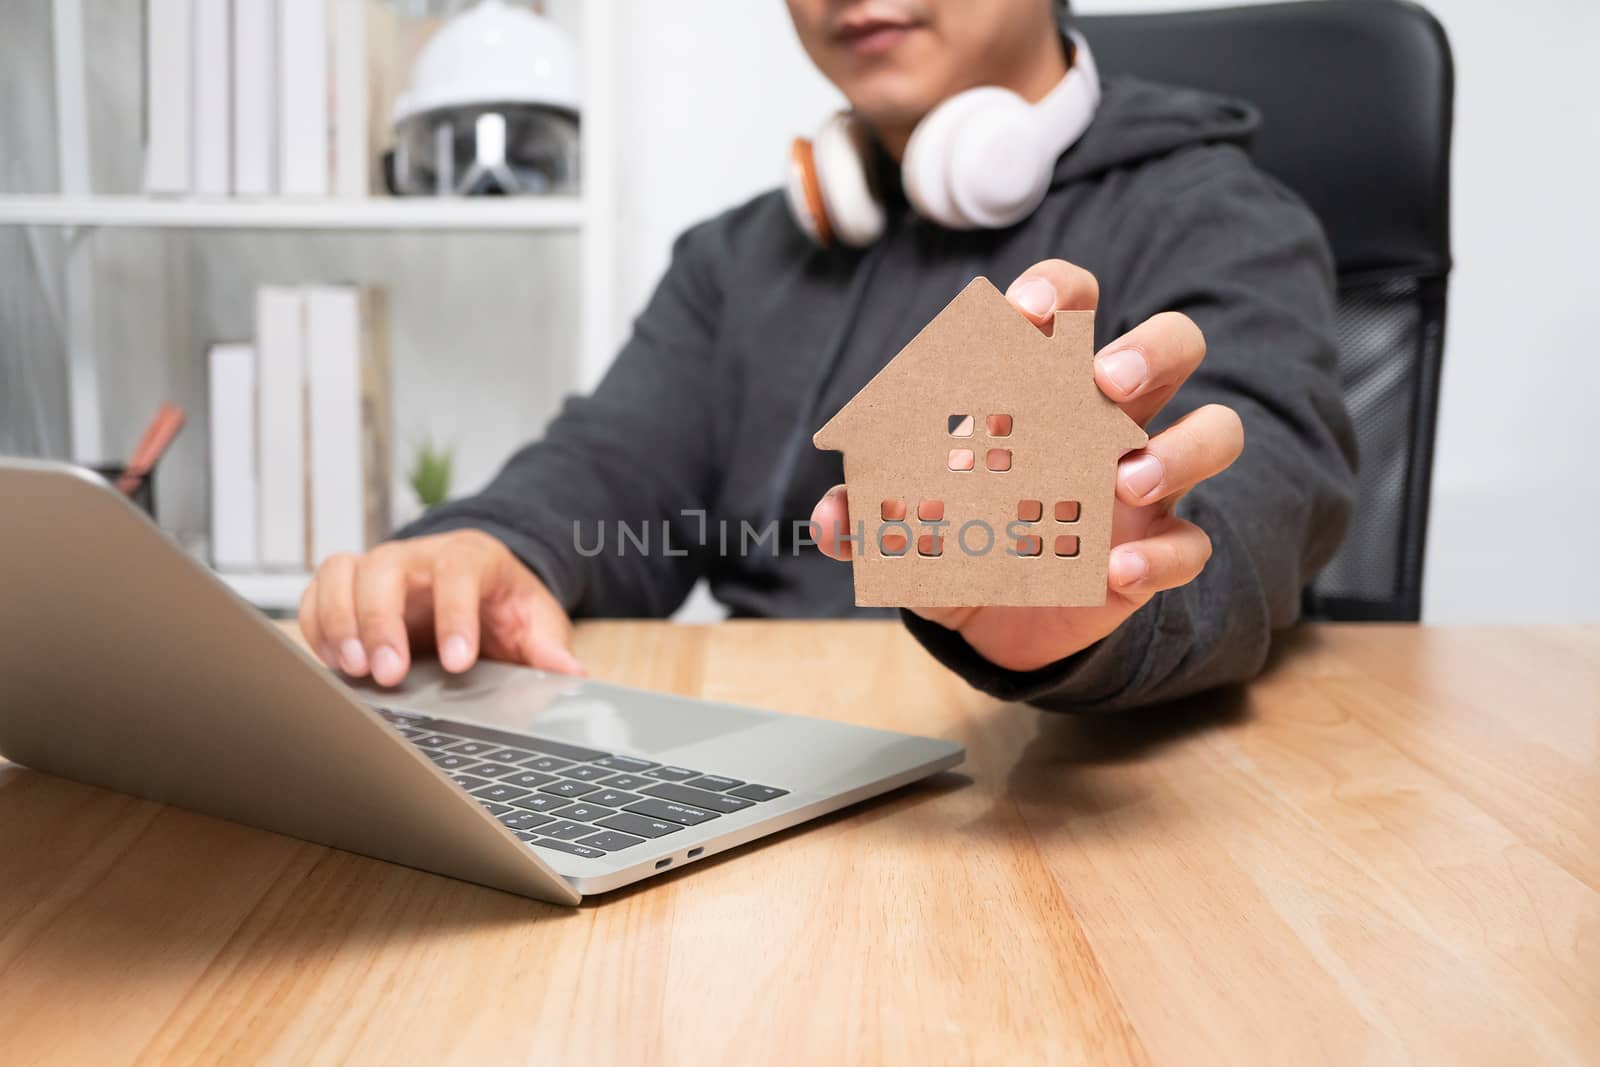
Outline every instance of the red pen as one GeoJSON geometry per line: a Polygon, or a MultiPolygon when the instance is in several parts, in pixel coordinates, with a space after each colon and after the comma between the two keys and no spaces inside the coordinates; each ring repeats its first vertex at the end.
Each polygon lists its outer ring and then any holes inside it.
{"type": "Polygon", "coordinates": [[[163,403],[146,428],[133,454],[116,483],[117,489],[126,495],[132,496],[160,459],[185,424],[186,416],[182,409],[170,403],[163,403]]]}

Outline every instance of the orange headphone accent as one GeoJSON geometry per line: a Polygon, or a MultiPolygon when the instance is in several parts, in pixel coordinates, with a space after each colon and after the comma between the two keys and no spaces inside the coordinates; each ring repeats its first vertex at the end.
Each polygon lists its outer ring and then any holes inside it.
{"type": "Polygon", "coordinates": [[[816,170],[814,151],[811,140],[796,137],[792,142],[790,164],[794,181],[803,198],[806,211],[804,218],[815,226],[816,232],[809,235],[819,244],[826,247],[834,242],[834,234],[830,224],[816,170]]]}

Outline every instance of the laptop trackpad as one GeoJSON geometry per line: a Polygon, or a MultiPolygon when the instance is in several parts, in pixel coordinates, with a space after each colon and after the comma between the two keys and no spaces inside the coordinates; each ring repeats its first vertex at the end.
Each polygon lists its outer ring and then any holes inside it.
{"type": "Polygon", "coordinates": [[[598,749],[655,755],[754,729],[773,721],[770,713],[566,677],[499,663],[482,662],[463,675],[450,675],[433,662],[418,663],[400,688],[384,689],[362,682],[351,683],[363,700],[376,705],[466,721],[518,733],[526,733],[598,749]]]}

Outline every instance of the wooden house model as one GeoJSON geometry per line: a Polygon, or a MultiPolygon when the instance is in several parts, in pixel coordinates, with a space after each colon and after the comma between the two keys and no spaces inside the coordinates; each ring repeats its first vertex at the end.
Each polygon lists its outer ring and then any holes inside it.
{"type": "Polygon", "coordinates": [[[1027,319],[987,279],[975,279],[813,436],[816,448],[843,452],[852,527],[856,603],[863,606],[1082,606],[1104,604],[1117,461],[1124,452],[1144,446],[1147,434],[1100,391],[1093,378],[1093,312],[1058,312],[1049,336],[1027,319]]]}

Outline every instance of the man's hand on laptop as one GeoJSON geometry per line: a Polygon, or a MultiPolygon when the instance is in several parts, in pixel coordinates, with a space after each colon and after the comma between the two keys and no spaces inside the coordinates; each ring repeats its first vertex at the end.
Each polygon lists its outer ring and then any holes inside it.
{"type": "MultiPolygon", "coordinates": [[[[1062,608],[976,607],[911,609],[921,616],[960,633],[974,650],[996,665],[1011,670],[1033,670],[1065,658],[1107,636],[1160,591],[1183,586],[1196,578],[1211,554],[1210,538],[1197,526],[1172,514],[1183,493],[1228,468],[1243,450],[1243,429],[1236,411],[1221,405],[1205,405],[1182,418],[1119,461],[1106,604],[1096,607],[1062,608]]],[[[1205,339],[1195,323],[1182,314],[1166,313],[1147,320],[1097,354],[1094,373],[1101,390],[1142,426],[1152,419],[1205,358],[1205,339]]],[[[1052,322],[1055,310],[1094,310],[1098,302],[1098,283],[1088,271],[1057,259],[1031,266],[1009,287],[1007,298],[1041,328],[1052,322]]],[[[837,535],[851,528],[845,485],[827,492],[813,510],[813,535],[823,552],[835,559],[849,560],[851,546],[837,535]]]]}
{"type": "Polygon", "coordinates": [[[326,665],[356,677],[370,676],[381,685],[396,685],[405,677],[414,652],[435,647],[446,670],[464,672],[481,656],[569,674],[584,673],[570,649],[572,626],[565,612],[540,580],[499,541],[482,531],[466,530],[382,544],[364,555],[339,554],[324,560],[301,600],[299,623],[309,647],[326,665]]]}

